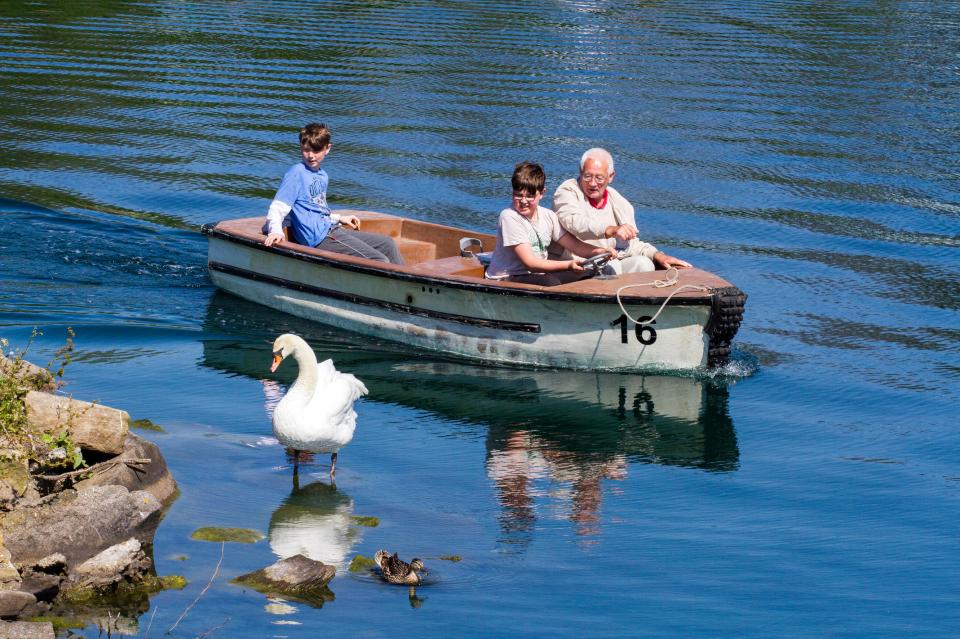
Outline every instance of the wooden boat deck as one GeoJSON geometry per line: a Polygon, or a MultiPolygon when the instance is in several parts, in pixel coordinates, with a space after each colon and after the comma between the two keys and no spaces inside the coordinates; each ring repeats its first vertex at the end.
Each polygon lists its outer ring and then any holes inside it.
{"type": "Polygon", "coordinates": [[[285,241],[278,243],[275,248],[263,247],[263,217],[244,218],[219,222],[210,232],[217,232],[250,245],[260,245],[264,250],[313,256],[325,261],[380,271],[386,276],[390,274],[416,276],[502,289],[569,297],[610,297],[626,285],[640,285],[622,291],[620,295],[624,301],[652,300],[665,298],[685,284],[706,287],[707,291],[684,289],[672,298],[679,303],[707,303],[715,290],[733,286],[729,282],[709,272],[694,268],[680,270],[677,285],[664,288],[653,287],[654,282],[665,277],[666,271],[626,274],[613,279],[591,278],[553,287],[548,287],[484,279],[482,266],[476,258],[460,256],[460,238],[473,237],[481,240],[485,250],[492,250],[497,238],[493,235],[473,232],[442,225],[362,210],[341,209],[335,212],[344,215],[355,215],[360,218],[362,231],[387,235],[395,240],[406,264],[394,265],[330,252],[285,241]]]}

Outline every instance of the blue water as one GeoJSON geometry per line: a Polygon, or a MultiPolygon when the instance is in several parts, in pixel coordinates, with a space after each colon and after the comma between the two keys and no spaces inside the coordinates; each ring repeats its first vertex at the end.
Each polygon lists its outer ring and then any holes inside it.
{"type": "Polygon", "coordinates": [[[162,636],[200,594],[220,561],[220,545],[190,540],[191,531],[206,525],[250,527],[269,537],[254,545],[227,544],[219,575],[172,634],[177,637],[441,636],[955,636],[960,625],[960,478],[956,408],[960,393],[960,138],[956,115],[960,94],[960,2],[411,2],[91,2],[6,2],[0,10],[0,335],[22,348],[34,326],[42,330],[29,355],[44,364],[74,327],[78,357],[67,367],[68,393],[124,409],[165,429],[141,434],[159,443],[182,491],[159,527],[153,551],[159,573],[186,575],[188,588],[154,595],[146,612],[78,620],[75,636],[162,636]],[[506,201],[513,164],[527,158],[544,163],[549,191],[573,173],[586,147],[605,145],[617,158],[615,186],[634,203],[644,238],[733,282],[751,296],[730,368],[696,376],[609,375],[483,368],[325,329],[215,292],[207,279],[201,223],[264,213],[283,171],[296,159],[296,129],[310,119],[330,124],[335,148],[326,161],[332,203],[490,231],[506,201]],[[269,374],[270,341],[285,330],[305,335],[317,352],[367,383],[355,440],[341,452],[335,488],[328,485],[326,459],[304,467],[298,490],[281,447],[271,440],[267,404],[296,375],[292,362],[269,374]],[[228,581],[270,563],[296,545],[341,567],[331,585],[336,598],[321,608],[275,601],[228,581]],[[432,574],[415,595],[344,568],[357,553],[370,557],[380,547],[423,558],[432,574]],[[351,525],[350,515],[379,517],[375,529],[351,525]]]}

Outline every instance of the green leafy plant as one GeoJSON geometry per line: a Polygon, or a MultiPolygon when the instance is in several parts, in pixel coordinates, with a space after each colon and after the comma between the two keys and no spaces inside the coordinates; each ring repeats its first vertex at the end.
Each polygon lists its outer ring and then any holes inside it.
{"type": "Polygon", "coordinates": [[[40,436],[41,441],[50,448],[45,461],[47,466],[56,467],[60,467],[72,464],[72,468],[76,469],[87,466],[82,454],[81,448],[72,441],[67,430],[63,430],[56,436],[46,433],[40,436]],[[56,452],[63,450],[62,461],[58,459],[56,452]]]}
{"type": "Polygon", "coordinates": [[[8,351],[10,344],[6,338],[0,338],[0,415],[0,459],[32,459],[45,466],[64,467],[71,465],[75,469],[86,465],[79,447],[69,437],[69,426],[58,434],[38,433],[29,426],[24,398],[28,392],[35,390],[50,390],[60,385],[66,366],[71,362],[75,346],[74,342],[75,332],[68,326],[66,343],[58,349],[45,368],[35,366],[26,361],[26,354],[36,338],[43,335],[37,328],[32,331],[26,345],[21,349],[8,351]],[[58,465],[56,451],[63,448],[63,460],[58,465]]]}

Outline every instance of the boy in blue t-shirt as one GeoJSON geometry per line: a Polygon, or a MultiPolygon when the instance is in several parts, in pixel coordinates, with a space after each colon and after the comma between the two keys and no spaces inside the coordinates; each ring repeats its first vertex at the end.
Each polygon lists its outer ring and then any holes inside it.
{"type": "Polygon", "coordinates": [[[330,130],[325,124],[311,123],[301,129],[299,137],[302,160],[286,172],[267,214],[265,246],[270,246],[285,239],[283,228],[289,225],[291,241],[323,250],[397,264],[404,264],[394,239],[387,236],[359,231],[360,221],[357,216],[332,213],[327,205],[326,194],[329,178],[320,165],[332,148],[330,130]]]}

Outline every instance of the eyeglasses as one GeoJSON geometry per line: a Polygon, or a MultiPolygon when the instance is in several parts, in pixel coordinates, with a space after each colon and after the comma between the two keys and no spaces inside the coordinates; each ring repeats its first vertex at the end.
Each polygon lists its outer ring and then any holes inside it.
{"type": "Polygon", "coordinates": [[[514,200],[521,201],[532,201],[537,198],[539,194],[533,193],[535,194],[530,194],[518,192],[513,192],[512,196],[514,200]]]}
{"type": "Polygon", "coordinates": [[[600,174],[596,175],[588,174],[581,174],[581,178],[587,183],[594,182],[598,184],[602,184],[606,182],[609,178],[609,176],[600,174]]]}

